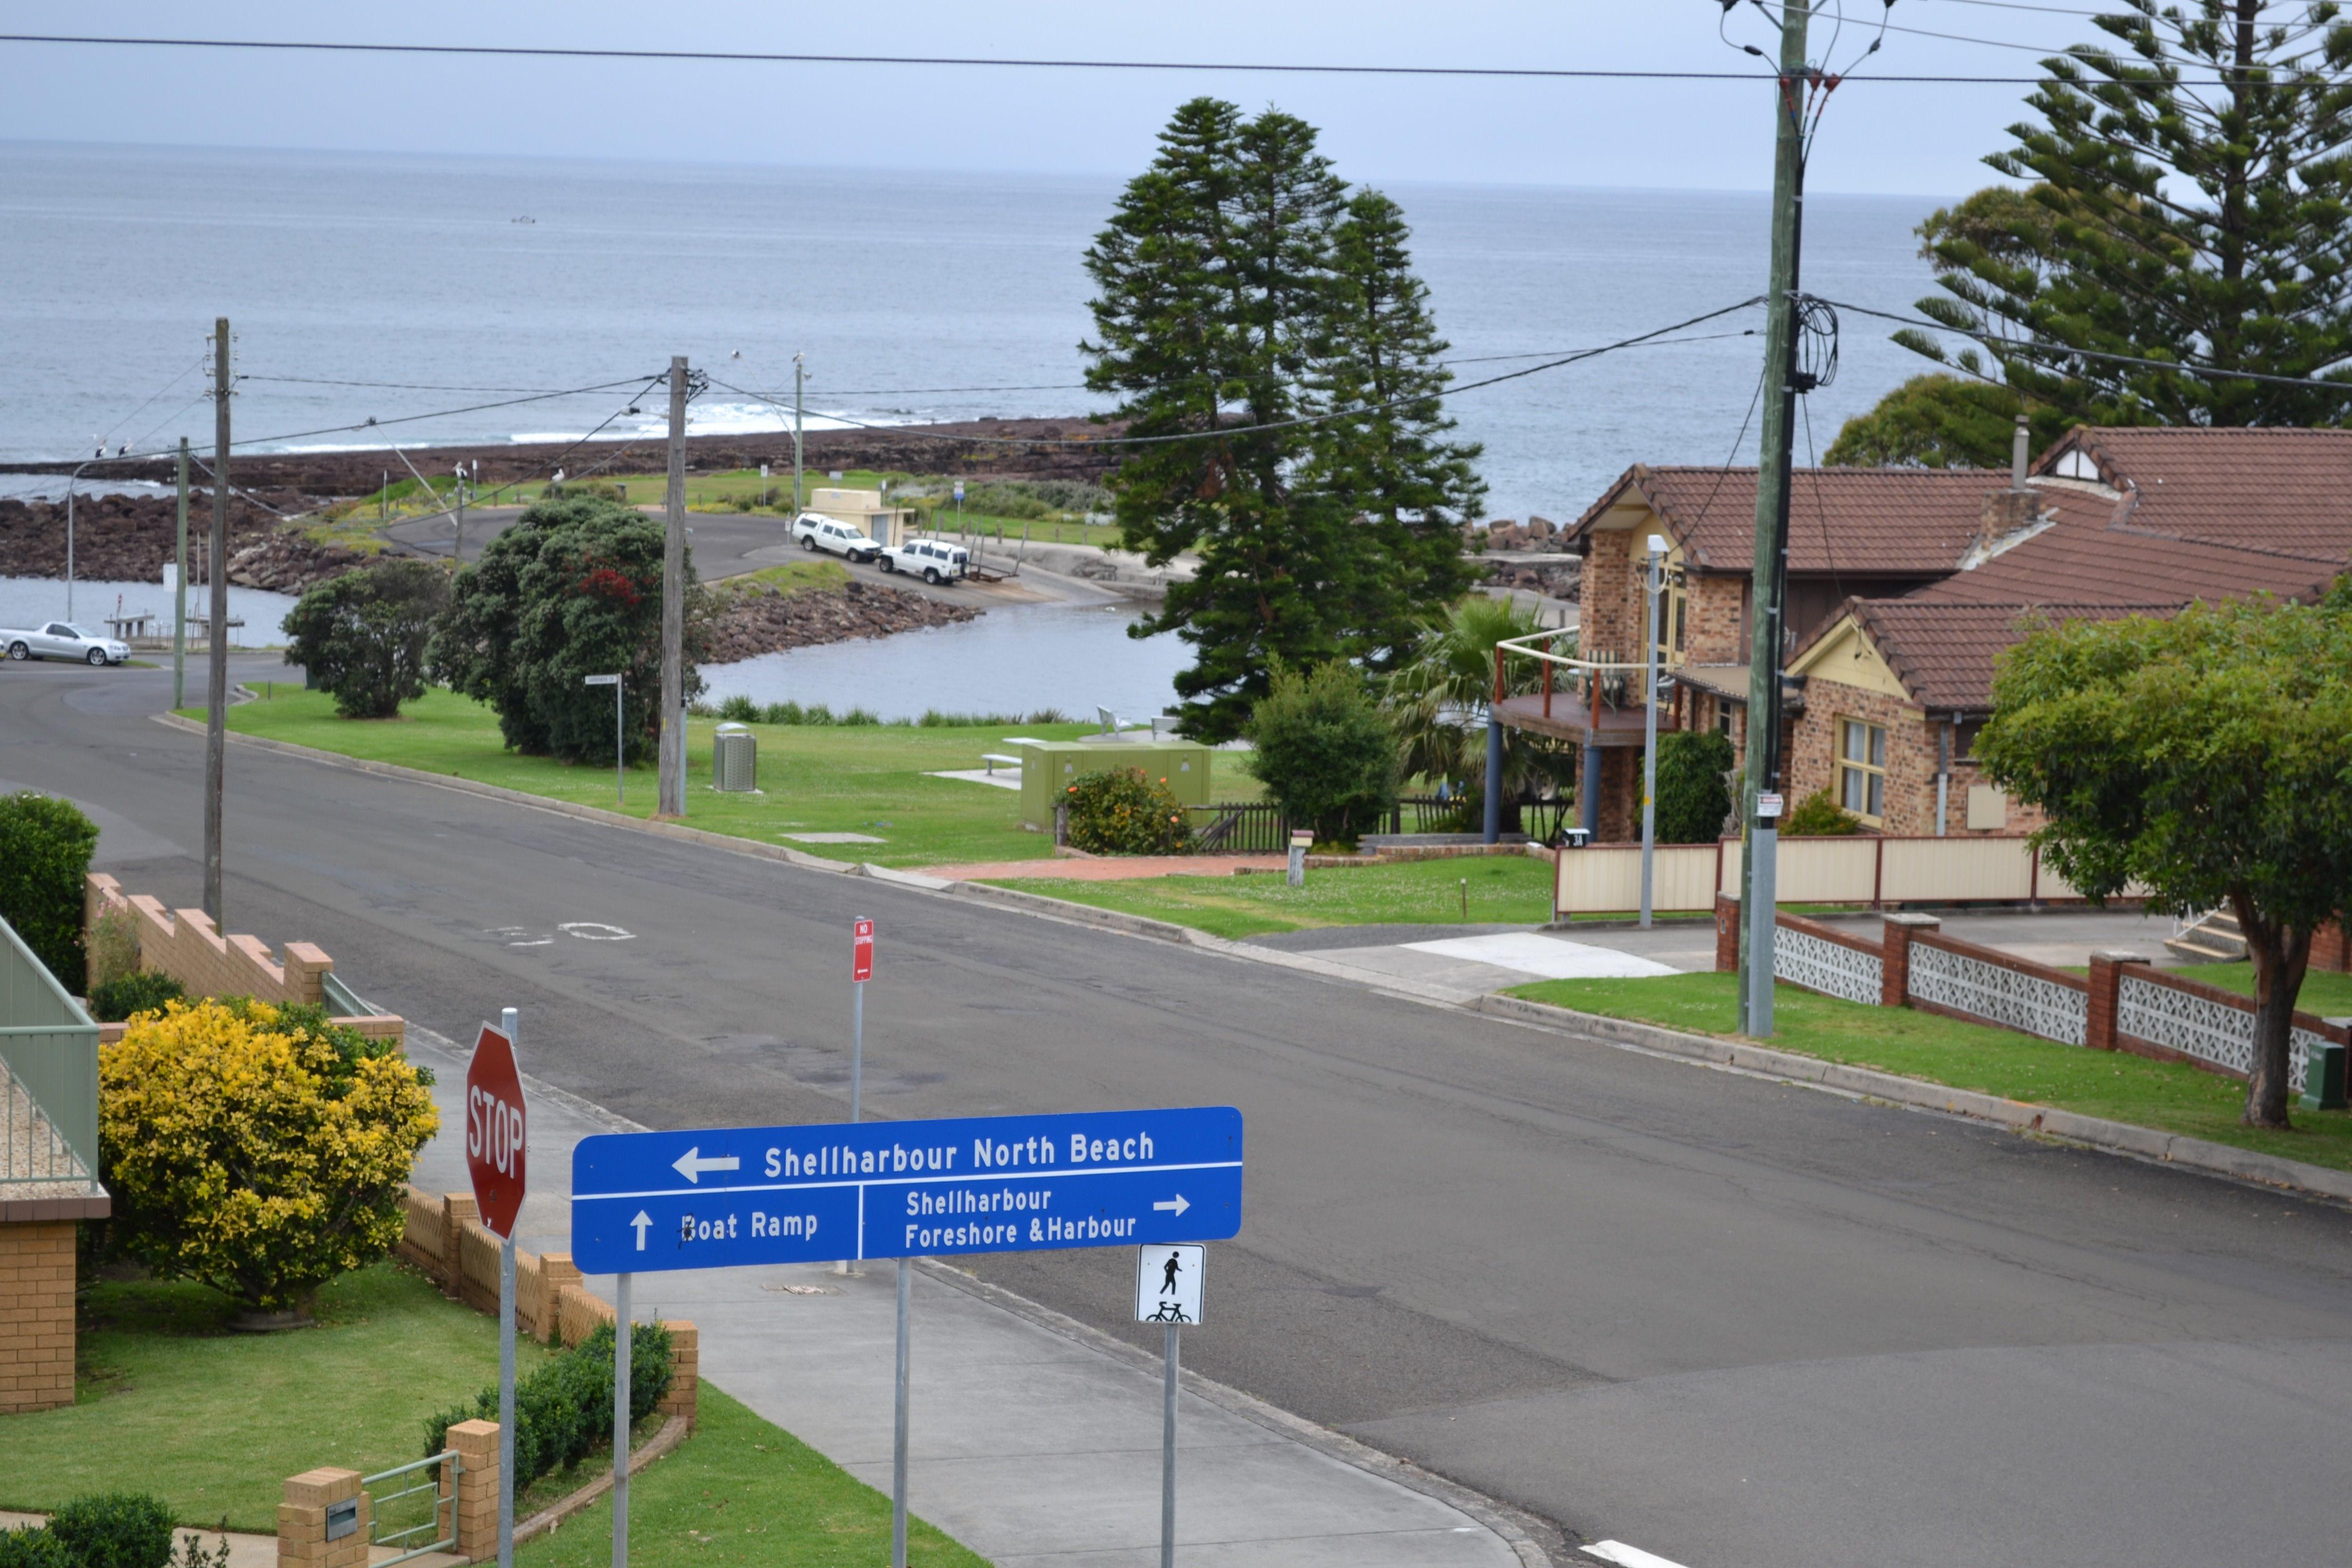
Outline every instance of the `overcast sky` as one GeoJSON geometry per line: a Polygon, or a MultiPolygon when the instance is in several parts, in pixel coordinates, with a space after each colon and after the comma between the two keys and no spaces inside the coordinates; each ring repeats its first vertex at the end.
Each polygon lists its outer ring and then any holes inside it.
{"type": "MultiPolygon", "coordinates": [[[[0,45],[10,89],[0,100],[0,138],[1118,174],[1136,170],[1173,104],[1200,92],[1281,106],[1318,124],[1344,174],[1360,179],[1761,190],[1769,185],[1770,104],[1750,83],[1530,81],[769,64],[616,63],[0,45]]],[[[71,7],[16,3],[0,7],[9,30],[340,40],[912,54],[1725,70],[1760,65],[1718,41],[1718,0],[1187,0],[1186,4],[874,0],[824,7],[729,0],[647,5],[641,0],[409,0],[397,6],[321,6],[313,0],[225,0],[202,7],[145,0],[79,0],[71,7]]],[[[1991,179],[1978,161],[2020,115],[2022,86],[1878,84],[1857,79],[1838,92],[1815,154],[1812,190],[1949,196],[1991,179]]],[[[2031,50],[1892,32],[1872,68],[1900,73],[2031,75],[2039,54],[2090,35],[2070,0],[2025,6],[1979,0],[1899,0],[1890,13],[1897,26],[2031,46],[2031,50]]],[[[1768,26],[1751,4],[1729,20],[1734,41],[1771,44],[1768,26]]],[[[1869,35],[1850,24],[1829,64],[1853,64],[1869,35]]],[[[1879,0],[1843,0],[1853,15],[1878,16],[1879,0]]]]}

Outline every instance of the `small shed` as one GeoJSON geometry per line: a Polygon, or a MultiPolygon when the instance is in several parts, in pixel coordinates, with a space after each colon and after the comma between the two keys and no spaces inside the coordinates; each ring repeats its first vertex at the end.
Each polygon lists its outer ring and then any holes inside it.
{"type": "Polygon", "coordinates": [[[1101,741],[1055,742],[1023,747],[1022,816],[1026,825],[1049,832],[1054,826],[1055,798],[1085,775],[1130,768],[1141,769],[1151,779],[1163,780],[1179,801],[1191,807],[1211,803],[1213,747],[1191,740],[1105,739],[1101,741]]]}
{"type": "Polygon", "coordinates": [[[834,488],[812,489],[806,509],[856,528],[886,548],[905,542],[913,526],[913,510],[888,507],[881,490],[834,488]]]}

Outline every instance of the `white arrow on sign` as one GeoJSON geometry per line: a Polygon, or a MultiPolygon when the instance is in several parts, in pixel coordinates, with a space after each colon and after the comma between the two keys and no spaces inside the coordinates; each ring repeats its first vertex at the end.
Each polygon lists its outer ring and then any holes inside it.
{"type": "Polygon", "coordinates": [[[698,1183],[699,1174],[706,1172],[740,1170],[739,1157],[699,1157],[698,1146],[689,1148],[673,1165],[690,1183],[698,1183]]]}
{"type": "Polygon", "coordinates": [[[646,1232],[653,1222],[648,1215],[642,1209],[639,1214],[627,1223],[636,1230],[636,1250],[645,1251],[646,1232]]]}
{"type": "Polygon", "coordinates": [[[1179,1217],[1189,1209],[1190,1205],[1186,1199],[1180,1194],[1171,1201],[1155,1202],[1153,1205],[1154,1211],[1169,1211],[1179,1217]]]}

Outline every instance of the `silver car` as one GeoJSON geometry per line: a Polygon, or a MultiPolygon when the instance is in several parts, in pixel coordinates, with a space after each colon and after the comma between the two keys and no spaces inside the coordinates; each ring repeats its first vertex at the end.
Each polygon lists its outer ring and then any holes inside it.
{"type": "Polygon", "coordinates": [[[131,651],[126,642],[71,623],[55,620],[29,630],[0,631],[0,638],[5,638],[7,657],[17,661],[31,658],[59,658],[85,662],[93,666],[118,664],[127,659],[131,651]]]}

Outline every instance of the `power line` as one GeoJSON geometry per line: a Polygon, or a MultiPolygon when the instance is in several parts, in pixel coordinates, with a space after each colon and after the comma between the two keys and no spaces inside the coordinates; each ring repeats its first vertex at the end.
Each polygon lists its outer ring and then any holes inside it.
{"type": "Polygon", "coordinates": [[[550,396],[570,395],[562,391],[532,387],[432,384],[412,384],[297,376],[282,376],[240,374],[235,378],[240,382],[251,381],[268,383],[325,385],[377,389],[440,391],[448,392],[534,394],[550,396]]]}
{"type": "MultiPolygon", "coordinates": [[[[815,64],[1083,70],[1215,72],[1349,76],[1563,79],[1681,80],[1756,83],[1776,80],[1773,72],[1570,68],[1355,65],[1294,62],[1199,61],[783,53],[743,51],[375,43],[197,37],[0,34],[0,43],[139,47],[603,60],[708,62],[753,64],[815,64]]],[[[1885,84],[2037,85],[2041,77],[1917,73],[1847,78],[1885,84]]],[[[2179,82],[2183,86],[2227,86],[2227,79],[2179,82]]]]}
{"type": "MultiPolygon", "coordinates": [[[[1989,353],[2030,358],[2038,355],[2058,358],[2072,357],[2142,366],[2218,380],[2242,380],[2326,390],[2352,395],[2352,367],[2345,379],[2298,377],[2200,365],[2032,341],[2005,342],[2000,347],[1978,340],[1989,353]]],[[[1837,309],[1921,329],[1967,337],[1973,334],[1949,324],[1843,302],[1824,300],[1837,309]]]]}
{"type": "Polygon", "coordinates": [[[351,433],[550,400],[555,398],[610,390],[618,386],[641,384],[648,387],[660,377],[611,382],[595,385],[541,394],[384,419],[371,416],[365,421],[239,440],[233,444],[238,447],[248,447],[320,435],[351,433]]]}
{"type": "MultiPolygon", "coordinates": [[[[1446,388],[1444,392],[1414,394],[1374,405],[1357,405],[1283,420],[1145,437],[1107,437],[1097,438],[1003,437],[926,431],[919,427],[880,426],[836,415],[825,416],[859,429],[906,435],[914,438],[1017,447],[1066,447],[1092,448],[1163,445],[1187,441],[1208,440],[1292,428],[1381,413],[1398,407],[1435,402],[1444,396],[1517,380],[1613,352],[1652,344],[1670,334],[1762,303],[1759,295],[1662,328],[1600,346],[1570,353],[1546,363],[1446,388]]],[[[775,400],[766,394],[712,378],[710,384],[777,407],[775,400]]]]}

